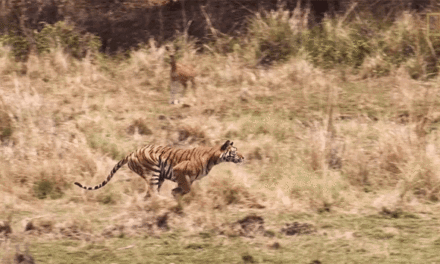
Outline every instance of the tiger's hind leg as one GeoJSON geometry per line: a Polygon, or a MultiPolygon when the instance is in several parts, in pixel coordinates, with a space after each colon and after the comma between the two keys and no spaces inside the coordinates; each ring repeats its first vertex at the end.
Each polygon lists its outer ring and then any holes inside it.
{"type": "Polygon", "coordinates": [[[178,187],[174,188],[172,191],[172,195],[176,198],[177,198],[186,194],[190,192],[192,183],[191,178],[190,171],[188,170],[188,166],[189,162],[185,160],[185,162],[180,163],[176,166],[173,169],[175,178],[177,183],[178,183],[178,187]]]}
{"type": "Polygon", "coordinates": [[[157,174],[155,174],[157,173],[153,174],[149,182],[149,195],[145,197],[148,198],[152,197],[152,195],[153,193],[155,197],[161,197],[160,192],[161,187],[165,180],[165,175],[161,173],[157,174]]]}
{"type": "Polygon", "coordinates": [[[144,198],[148,198],[152,197],[153,192],[154,194],[154,189],[152,180],[148,180],[145,173],[144,172],[136,171],[135,171],[143,180],[144,178],[145,184],[145,194],[144,198]]]}
{"type": "Polygon", "coordinates": [[[176,198],[178,198],[190,192],[191,188],[191,183],[189,178],[190,177],[186,175],[181,177],[181,180],[177,180],[178,184],[178,187],[174,188],[172,191],[172,195],[176,198]]]}
{"type": "Polygon", "coordinates": [[[171,192],[175,198],[177,198],[186,194],[190,192],[191,190],[191,185],[193,181],[193,180],[197,178],[198,171],[197,170],[197,165],[188,161],[184,161],[180,163],[173,167],[174,178],[177,183],[177,188],[174,188],[171,192]]]}
{"type": "Polygon", "coordinates": [[[162,183],[163,185],[163,180],[161,181],[158,176],[153,175],[153,176],[148,183],[147,192],[145,198],[148,198],[157,197],[159,194],[162,183]]]}

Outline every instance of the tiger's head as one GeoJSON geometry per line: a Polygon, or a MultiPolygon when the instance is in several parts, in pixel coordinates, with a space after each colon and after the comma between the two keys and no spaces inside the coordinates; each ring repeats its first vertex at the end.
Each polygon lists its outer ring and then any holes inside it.
{"type": "Polygon", "coordinates": [[[227,140],[221,147],[220,149],[222,153],[221,153],[220,157],[220,161],[225,162],[242,163],[244,159],[243,155],[237,152],[237,148],[233,146],[233,142],[227,140]]]}

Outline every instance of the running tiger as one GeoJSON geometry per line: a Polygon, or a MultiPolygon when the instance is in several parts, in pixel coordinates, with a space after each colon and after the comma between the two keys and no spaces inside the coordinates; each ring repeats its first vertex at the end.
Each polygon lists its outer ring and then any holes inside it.
{"type": "Polygon", "coordinates": [[[190,149],[179,149],[168,147],[148,145],[133,152],[117,163],[108,176],[102,183],[93,187],[87,187],[75,181],[75,185],[87,190],[95,190],[103,187],[111,180],[116,171],[127,163],[129,168],[134,172],[141,176],[149,185],[149,193],[156,184],[158,193],[165,179],[178,183],[178,186],[171,191],[174,197],[186,194],[190,191],[191,185],[195,180],[199,180],[207,175],[214,165],[224,162],[243,163],[244,157],[237,152],[237,148],[233,146],[233,142],[227,140],[223,145],[214,147],[198,147],[190,149]],[[153,173],[149,180],[146,176],[149,172],[153,173]]]}

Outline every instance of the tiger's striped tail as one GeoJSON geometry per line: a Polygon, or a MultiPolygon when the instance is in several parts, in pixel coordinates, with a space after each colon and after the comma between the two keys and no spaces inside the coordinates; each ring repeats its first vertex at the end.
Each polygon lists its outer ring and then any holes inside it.
{"type": "Polygon", "coordinates": [[[90,187],[84,186],[76,181],[74,184],[86,190],[94,190],[99,189],[105,186],[112,178],[116,172],[118,170],[128,162],[128,157],[131,155],[128,155],[128,156],[117,163],[112,170],[106,179],[100,184],[93,187],[90,187]]]}

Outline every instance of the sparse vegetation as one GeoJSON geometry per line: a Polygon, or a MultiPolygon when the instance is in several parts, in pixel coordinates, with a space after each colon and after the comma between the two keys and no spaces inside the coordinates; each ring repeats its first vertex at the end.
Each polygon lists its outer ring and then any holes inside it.
{"type": "Polygon", "coordinates": [[[9,140],[13,132],[13,125],[12,120],[9,115],[9,108],[2,99],[0,96],[0,141],[4,141],[9,140]]]}
{"type": "Polygon", "coordinates": [[[41,31],[35,31],[32,37],[26,37],[13,32],[0,36],[0,45],[8,45],[11,49],[11,54],[19,61],[27,61],[31,50],[36,53],[41,54],[49,53],[53,49],[59,49],[75,58],[83,58],[88,54],[93,54],[97,52],[101,45],[99,38],[89,33],[83,34],[79,32],[72,26],[60,21],[53,25],[45,24],[41,31]]]}
{"type": "Polygon", "coordinates": [[[393,21],[376,20],[364,14],[351,13],[324,19],[320,27],[310,28],[307,8],[289,12],[282,9],[260,14],[249,20],[249,29],[243,36],[231,38],[223,36],[205,46],[207,52],[197,52],[196,43],[181,36],[174,44],[182,42],[179,56],[196,61],[199,74],[197,95],[199,99],[195,104],[169,105],[169,65],[165,48],[152,40],[141,48],[113,58],[98,53],[98,40],[63,23],[47,25],[37,33],[37,53],[25,53],[27,39],[8,34],[0,38],[0,211],[0,257],[6,263],[14,258],[14,245],[30,240],[29,253],[36,263],[62,262],[68,253],[72,263],[144,263],[147,256],[151,263],[191,262],[198,263],[294,263],[385,262],[438,262],[438,227],[440,215],[437,209],[440,196],[439,106],[439,83],[437,57],[440,53],[440,39],[428,37],[423,29],[423,17],[418,13],[404,12],[393,21]],[[194,184],[191,193],[176,201],[170,195],[174,183],[165,182],[160,197],[145,198],[145,181],[127,169],[121,169],[109,185],[98,191],[87,192],[72,186],[76,180],[90,185],[101,182],[120,159],[140,146],[154,144],[187,147],[218,144],[226,139],[231,139],[245,157],[244,166],[225,164],[215,167],[208,177],[194,184]]]}
{"type": "Polygon", "coordinates": [[[61,198],[63,194],[61,189],[59,188],[61,187],[56,186],[56,183],[50,180],[46,179],[42,179],[37,181],[34,183],[34,195],[39,199],[44,199],[49,197],[53,199],[61,198]]]}

